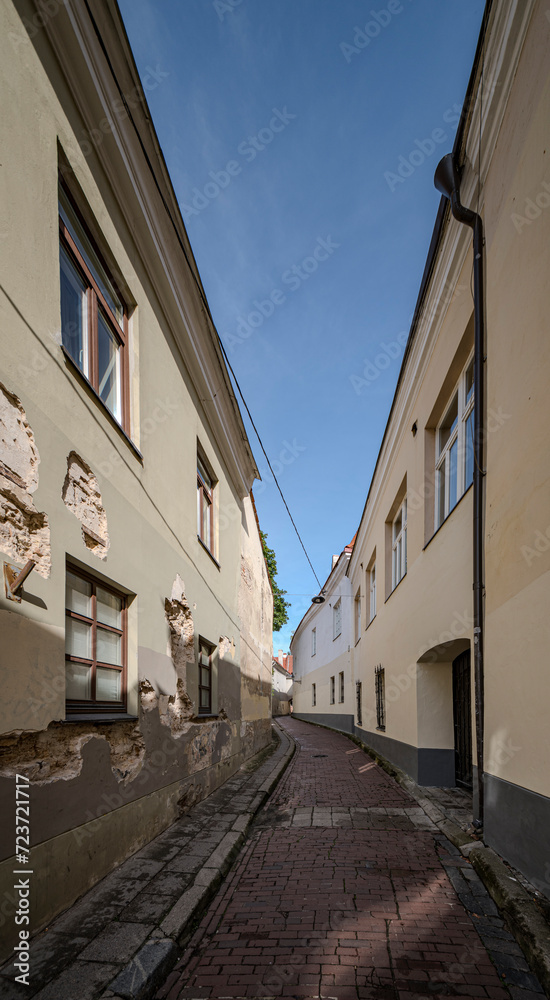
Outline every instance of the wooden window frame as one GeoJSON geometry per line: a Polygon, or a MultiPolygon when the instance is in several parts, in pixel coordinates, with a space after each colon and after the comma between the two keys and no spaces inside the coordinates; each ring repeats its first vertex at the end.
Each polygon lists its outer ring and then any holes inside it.
{"type": "Polygon", "coordinates": [[[362,619],[361,596],[361,591],[359,587],[356,593],[354,603],[355,634],[355,645],[360,641],[362,632],[362,619]]]}
{"type": "Polygon", "coordinates": [[[68,562],[65,570],[90,583],[92,587],[91,602],[92,617],[84,616],[65,607],[65,618],[71,618],[91,626],[92,659],[65,653],[65,662],[81,663],[91,668],[91,690],[92,696],[91,700],[66,699],[66,715],[67,719],[84,715],[110,715],[115,716],[127,714],[127,660],[128,640],[127,595],[112,585],[68,562]],[[121,702],[97,701],[94,696],[96,688],[96,672],[98,666],[113,670],[118,670],[121,674],[121,702]],[[102,622],[98,622],[96,594],[97,586],[121,599],[121,628],[117,629],[102,622]],[[103,629],[121,636],[121,652],[122,666],[97,660],[97,626],[103,629]]]}
{"type": "Polygon", "coordinates": [[[213,715],[213,657],[216,647],[202,637],[199,637],[198,656],[198,698],[197,715],[213,715]],[[204,686],[201,682],[201,669],[209,670],[209,684],[204,686]],[[201,697],[202,691],[207,691],[209,696],[208,701],[208,706],[203,706],[201,697]],[[208,651],[208,665],[202,663],[201,659],[203,647],[208,651]]]}
{"type": "Polygon", "coordinates": [[[215,550],[214,523],[214,512],[215,502],[214,493],[216,484],[216,480],[202,454],[198,451],[197,458],[197,495],[198,499],[197,520],[197,535],[201,543],[215,560],[215,550]],[[204,516],[206,512],[209,521],[210,543],[208,543],[206,533],[204,530],[204,516]],[[211,487],[206,483],[203,476],[200,471],[199,464],[203,466],[211,481],[211,487]]]}
{"type": "Polygon", "coordinates": [[[122,327],[106,300],[84,256],[76,244],[61,215],[59,215],[59,232],[60,246],[67,254],[86,287],[87,359],[87,373],[78,364],[63,344],[63,349],[66,355],[89,384],[105,409],[126,434],[130,438],[129,399],[128,317],[127,306],[109,267],[90,231],[80,210],[67,186],[60,180],[59,184],[87,237],[108,279],[120,300],[122,308],[122,327]],[[99,312],[118,344],[120,361],[120,420],[101,398],[99,383],[99,365],[98,334],[99,312]]]}
{"type": "Polygon", "coordinates": [[[317,645],[316,626],[311,631],[311,655],[312,657],[316,655],[317,645]]]}

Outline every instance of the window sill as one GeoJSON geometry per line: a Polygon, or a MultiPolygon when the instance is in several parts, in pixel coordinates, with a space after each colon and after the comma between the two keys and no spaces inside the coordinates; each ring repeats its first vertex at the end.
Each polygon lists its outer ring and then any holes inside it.
{"type": "Polygon", "coordinates": [[[361,636],[359,636],[355,641],[355,646],[357,646],[361,639],[361,636]]]}
{"type": "Polygon", "coordinates": [[[341,632],[337,635],[333,637],[333,642],[337,640],[341,635],[342,634],[341,632]]]}
{"type": "Polygon", "coordinates": [[[109,420],[111,424],[121,435],[139,460],[143,463],[143,455],[137,447],[130,437],[105,404],[88,379],[75,362],[64,346],[60,345],[67,366],[93,397],[95,401],[100,407],[109,420]]]}
{"type": "Polygon", "coordinates": [[[376,729],[376,731],[383,732],[385,732],[385,726],[377,726],[376,729]]]}
{"type": "Polygon", "coordinates": [[[206,721],[215,720],[219,719],[219,715],[215,713],[207,713],[195,715],[190,718],[190,721],[196,723],[206,721]]]}
{"type": "Polygon", "coordinates": [[[365,632],[368,630],[374,621],[376,617],[376,614],[375,614],[366,625],[365,632]]]}
{"type": "Polygon", "coordinates": [[[75,713],[67,716],[63,722],[68,723],[95,722],[105,723],[106,722],[113,723],[122,721],[126,722],[130,721],[134,722],[138,722],[138,717],[122,712],[116,714],[83,712],[81,713],[75,713]]]}
{"type": "Polygon", "coordinates": [[[392,590],[386,599],[384,603],[387,603],[391,597],[396,591],[399,587],[407,575],[407,571],[405,571],[405,572],[401,578],[392,590]]]}
{"type": "Polygon", "coordinates": [[[441,523],[423,547],[422,551],[425,551],[430,544],[447,522],[461,503],[465,496],[469,493],[470,489],[473,489],[473,481],[465,492],[464,492],[450,512],[449,512],[441,523]]]}
{"type": "Polygon", "coordinates": [[[221,566],[207,546],[202,540],[197,533],[197,539],[201,546],[208,555],[217,568],[221,571],[221,566]]]}

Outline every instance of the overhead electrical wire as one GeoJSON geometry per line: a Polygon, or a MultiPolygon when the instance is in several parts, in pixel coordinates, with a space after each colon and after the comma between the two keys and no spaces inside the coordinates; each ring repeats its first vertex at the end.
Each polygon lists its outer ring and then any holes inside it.
{"type": "Polygon", "coordinates": [[[100,30],[90,8],[88,0],[84,0],[87,11],[95,33],[108,65],[128,117],[133,127],[146,162],[163,205],[174,230],[179,246],[183,253],[210,321],[226,364],[231,374],[238,392],[257,438],[284,505],[320,590],[321,584],[306,549],[269,459],[258,430],[255,424],[234,371],[230,363],[224,346],[214,322],[206,296],[190,259],[169,205],[164,196],[148,153],[123,91],[117,77],[100,30]]]}

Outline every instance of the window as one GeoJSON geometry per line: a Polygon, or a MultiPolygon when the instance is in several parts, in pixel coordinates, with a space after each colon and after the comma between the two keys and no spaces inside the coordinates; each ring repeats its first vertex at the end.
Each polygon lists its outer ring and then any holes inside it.
{"type": "Polygon", "coordinates": [[[316,685],[314,682],[312,685],[312,706],[315,707],[316,705],[316,685]]]}
{"type": "Polygon", "coordinates": [[[205,463],[199,455],[197,459],[197,533],[200,540],[210,553],[214,556],[214,491],[215,481],[207,469],[205,463]]]}
{"type": "Polygon", "coordinates": [[[339,674],[339,702],[342,703],[344,702],[344,695],[345,691],[344,686],[344,673],[342,670],[339,674]]]}
{"type": "Polygon", "coordinates": [[[333,608],[333,640],[337,638],[341,634],[342,628],[341,599],[338,599],[333,608]]]}
{"type": "Polygon", "coordinates": [[[199,701],[198,714],[212,714],[212,660],[215,647],[208,643],[203,639],[199,639],[199,701]]]}
{"type": "Polygon", "coordinates": [[[311,656],[315,656],[316,654],[316,628],[313,628],[311,632],[311,656]]]}
{"type": "Polygon", "coordinates": [[[392,524],[392,589],[394,589],[407,572],[407,501],[405,497],[400,505],[392,524]]]}
{"type": "Polygon", "coordinates": [[[331,676],[330,679],[330,704],[334,704],[335,702],[335,676],[331,676]]]}
{"type": "Polygon", "coordinates": [[[376,563],[373,563],[371,568],[367,572],[369,591],[369,622],[373,620],[376,614],[376,563]]]}
{"type": "Polygon", "coordinates": [[[68,717],[91,713],[114,714],[126,711],[126,601],[124,595],[109,586],[70,566],[66,573],[66,708],[68,717]]]}
{"type": "Polygon", "coordinates": [[[356,643],[360,640],[361,636],[361,599],[360,590],[358,590],[356,594],[354,603],[355,607],[355,641],[356,643]]]}
{"type": "Polygon", "coordinates": [[[356,713],[357,725],[360,726],[362,725],[362,682],[356,682],[356,713]]]}
{"type": "Polygon", "coordinates": [[[375,669],[375,682],[376,704],[377,730],[385,731],[385,672],[383,667],[379,665],[375,669]]]}
{"type": "Polygon", "coordinates": [[[436,431],[436,492],[435,529],[439,527],[471,484],[473,479],[474,396],[474,362],[471,358],[460,378],[452,399],[436,431]]]}
{"type": "Polygon", "coordinates": [[[108,410],[125,431],[129,433],[127,378],[127,355],[128,343],[127,314],[122,300],[109,273],[84,224],[64,187],[60,184],[59,191],[61,334],[63,348],[91,385],[108,410]]]}

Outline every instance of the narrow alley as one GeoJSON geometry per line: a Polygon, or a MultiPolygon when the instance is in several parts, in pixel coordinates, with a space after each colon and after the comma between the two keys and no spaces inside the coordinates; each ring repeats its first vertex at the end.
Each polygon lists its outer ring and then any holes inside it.
{"type": "Polygon", "coordinates": [[[182,959],[157,994],[157,1000],[258,997],[407,1000],[420,997],[464,995],[479,998],[526,1000],[543,992],[469,861],[444,837],[413,798],[346,737],[291,718],[279,721],[299,746],[290,765],[257,820],[237,862],[198,927],[182,959]]]}

